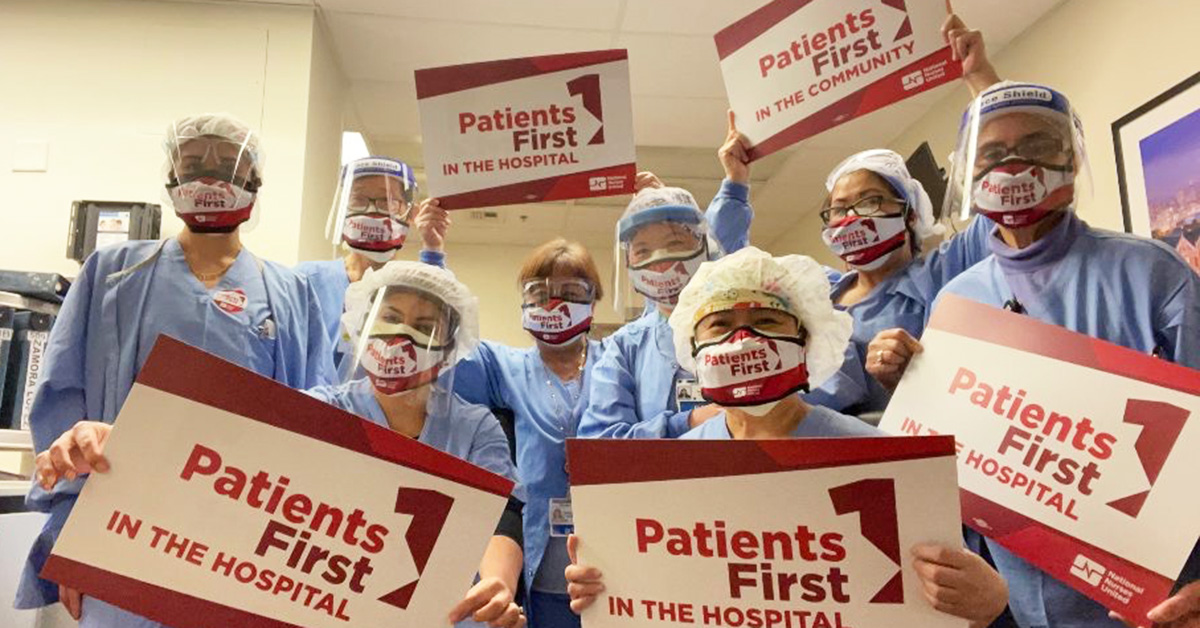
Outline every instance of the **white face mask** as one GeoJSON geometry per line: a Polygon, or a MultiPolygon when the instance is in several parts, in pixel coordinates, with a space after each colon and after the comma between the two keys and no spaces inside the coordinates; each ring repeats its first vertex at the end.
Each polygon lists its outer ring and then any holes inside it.
{"type": "Polygon", "coordinates": [[[861,270],[874,270],[884,265],[889,258],[907,243],[907,231],[905,215],[890,217],[854,217],[835,226],[826,227],[822,232],[822,239],[833,253],[849,264],[861,270]]]}
{"type": "Polygon", "coordinates": [[[1018,228],[1037,223],[1054,211],[1069,204],[1074,196],[1074,174],[1069,167],[1050,166],[1017,159],[1003,161],[990,168],[976,181],[972,196],[972,203],[976,212],[980,213],[1002,226],[1018,228]]]}
{"type": "Polygon", "coordinates": [[[629,276],[632,288],[648,299],[666,305],[673,305],[678,301],[678,296],[689,280],[706,258],[706,248],[702,248],[694,252],[681,254],[664,251],[655,252],[648,260],[637,265],[629,267],[629,276]],[[662,264],[666,262],[671,262],[667,268],[661,271],[651,270],[650,266],[662,264]]]}
{"type": "Polygon", "coordinates": [[[747,326],[733,331],[719,339],[696,346],[694,353],[696,362],[695,371],[704,399],[723,406],[740,408],[757,415],[765,414],[779,402],[795,392],[808,389],[808,375],[806,365],[806,351],[800,339],[768,336],[747,326]]]}
{"type": "MultiPolygon", "coordinates": [[[[439,347],[430,347],[417,343],[408,335],[385,336],[369,337],[361,359],[361,363],[375,389],[385,395],[395,395],[431,383],[444,365],[445,351],[439,347]]],[[[414,337],[420,337],[419,332],[414,332],[414,337]]]]}
{"type": "Polygon", "coordinates": [[[592,311],[593,307],[591,303],[578,303],[552,299],[543,306],[529,304],[522,306],[522,319],[523,327],[540,342],[548,345],[557,346],[567,344],[590,329],[592,321],[592,311]]]}
{"type": "Polygon", "coordinates": [[[204,229],[233,227],[249,219],[256,198],[256,194],[230,182],[209,177],[202,177],[185,183],[168,186],[168,192],[177,215],[190,227],[204,229]]]}

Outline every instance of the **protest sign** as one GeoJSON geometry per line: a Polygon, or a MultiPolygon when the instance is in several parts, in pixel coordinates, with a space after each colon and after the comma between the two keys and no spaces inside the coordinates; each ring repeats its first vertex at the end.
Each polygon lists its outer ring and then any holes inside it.
{"type": "Polygon", "coordinates": [[[415,72],[428,191],[448,209],[579,198],[632,193],[636,168],[627,52],[621,49],[492,61],[419,70],[415,72]]]}
{"type": "Polygon", "coordinates": [[[912,359],[879,427],[893,434],[952,434],[956,437],[964,522],[1049,574],[1126,617],[1142,617],[1168,595],[1200,533],[1200,504],[1194,497],[1200,462],[1192,453],[1200,449],[1200,372],[1034,319],[952,295],[943,295],[922,337],[923,352],[912,359]]]}
{"type": "Polygon", "coordinates": [[[105,447],[112,470],[88,479],[41,575],[161,623],[181,628],[213,626],[320,627],[355,625],[428,626],[445,622],[446,614],[468,589],[512,487],[512,482],[339,410],[299,392],[164,336],[155,346],[126,401],[105,447]]]}
{"type": "Polygon", "coordinates": [[[966,626],[966,621],[935,611],[924,598],[909,552],[914,543],[927,542],[962,547],[952,439],[945,437],[920,438],[793,439],[758,441],[622,440],[569,440],[572,502],[581,563],[597,567],[604,575],[605,591],[583,615],[584,628],[712,626],[726,628],[826,628],[870,626],[966,626]]]}
{"type": "Polygon", "coordinates": [[[960,77],[961,64],[951,59],[951,52],[939,32],[946,15],[942,3],[925,0],[774,0],[716,34],[715,39],[730,105],[736,114],[738,128],[751,141],[750,158],[758,159],[825,130],[960,77]]]}

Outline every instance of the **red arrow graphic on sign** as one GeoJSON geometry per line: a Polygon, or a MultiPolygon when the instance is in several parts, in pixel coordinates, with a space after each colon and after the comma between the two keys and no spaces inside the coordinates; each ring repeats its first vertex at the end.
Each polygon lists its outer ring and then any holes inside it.
{"type": "Polygon", "coordinates": [[[413,515],[413,518],[405,534],[405,539],[417,569],[418,577],[402,587],[379,598],[382,602],[403,609],[407,608],[419,582],[421,576],[445,523],[454,501],[452,497],[433,490],[400,487],[397,494],[396,513],[413,515]]]}

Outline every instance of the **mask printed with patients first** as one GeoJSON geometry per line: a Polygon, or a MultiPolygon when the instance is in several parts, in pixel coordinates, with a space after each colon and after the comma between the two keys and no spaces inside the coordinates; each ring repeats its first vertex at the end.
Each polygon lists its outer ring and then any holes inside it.
{"type": "Polygon", "coordinates": [[[703,246],[696,251],[684,253],[665,251],[656,251],[645,261],[636,265],[629,265],[628,270],[630,283],[634,290],[650,300],[661,304],[674,305],[677,301],[680,294],[690,278],[707,258],[707,248],[703,246]]]}
{"type": "Polygon", "coordinates": [[[342,239],[351,248],[361,253],[372,261],[383,263],[392,259],[395,251],[403,248],[409,229],[409,225],[390,214],[365,213],[348,215],[343,222],[342,239]]]}
{"type": "Polygon", "coordinates": [[[522,319],[523,327],[540,342],[548,345],[559,346],[571,342],[591,329],[593,305],[589,303],[579,303],[556,299],[541,304],[526,304],[522,306],[522,319]]]}
{"type": "Polygon", "coordinates": [[[988,168],[978,177],[972,195],[973,209],[1002,226],[1016,228],[1028,226],[1039,222],[1051,213],[1069,204],[1074,197],[1074,174],[1070,166],[1056,166],[1020,159],[1006,159],[988,168]]]}
{"type": "Polygon", "coordinates": [[[884,265],[893,253],[901,249],[907,242],[907,228],[905,215],[862,218],[857,216],[848,216],[842,220],[825,228],[822,232],[822,239],[832,252],[849,264],[861,270],[874,270],[884,265]]]}
{"type": "Polygon", "coordinates": [[[705,399],[718,405],[743,408],[754,414],[764,414],[787,396],[801,390],[808,391],[808,376],[804,343],[799,337],[768,334],[750,327],[742,327],[731,331],[720,338],[696,345],[693,352],[696,361],[695,373],[705,399]]]}
{"type": "Polygon", "coordinates": [[[445,364],[446,347],[434,345],[430,337],[404,324],[382,325],[368,339],[362,351],[361,364],[375,389],[385,395],[396,395],[433,382],[445,364]]]}
{"type": "Polygon", "coordinates": [[[167,190],[177,215],[187,226],[195,231],[212,231],[229,230],[249,219],[255,203],[257,186],[238,177],[230,181],[228,175],[217,172],[193,175],[187,181],[168,184],[167,190]]]}

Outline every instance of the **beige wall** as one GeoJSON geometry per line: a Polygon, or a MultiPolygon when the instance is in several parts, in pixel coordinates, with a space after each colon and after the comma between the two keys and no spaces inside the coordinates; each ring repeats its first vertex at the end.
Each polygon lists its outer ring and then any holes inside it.
{"type": "MultiPolygon", "coordinates": [[[[1200,3],[1165,0],[1069,0],[1045,16],[993,58],[998,71],[1003,78],[1044,83],[1066,93],[1083,120],[1095,192],[1080,202],[1079,214],[1093,226],[1121,231],[1123,225],[1111,130],[1112,122],[1200,69],[1196,61],[1200,53],[1200,39],[1195,36],[1196,24],[1200,24],[1200,3]]],[[[929,141],[943,167],[953,145],[960,117],[970,98],[966,86],[961,87],[888,145],[906,156],[923,141],[929,141]]],[[[768,245],[776,253],[817,251],[829,257],[819,239],[820,222],[814,214],[768,245]]],[[[971,26],[986,29],[985,23],[971,26]]]]}
{"type": "MultiPolygon", "coordinates": [[[[311,8],[284,6],[87,0],[8,0],[0,5],[0,181],[4,201],[0,206],[0,268],[55,271],[74,275],[78,266],[64,257],[70,204],[74,199],[162,202],[163,134],[168,122],[182,115],[211,111],[232,113],[261,132],[265,157],[263,190],[255,228],[245,233],[247,245],[260,256],[288,263],[297,261],[305,218],[316,212],[316,195],[324,206],[330,194],[317,185],[305,186],[305,160],[327,161],[321,148],[341,122],[334,94],[326,93],[336,71],[319,52],[314,65],[314,14],[311,8]],[[46,140],[49,146],[48,170],[34,173],[11,171],[14,145],[27,140],[46,140]],[[309,130],[323,139],[311,148],[307,143],[309,130]]],[[[169,210],[163,221],[163,235],[173,235],[183,226],[169,210]]]]}
{"type": "Polygon", "coordinates": [[[348,82],[342,74],[326,32],[318,21],[314,20],[312,27],[312,45],[304,178],[303,201],[299,218],[300,222],[298,259],[321,259],[330,255],[331,245],[326,239],[325,229],[340,170],[342,139],[348,82]]]}

